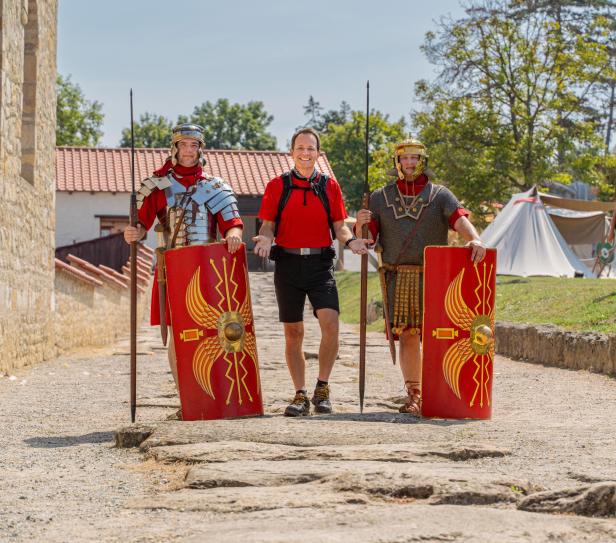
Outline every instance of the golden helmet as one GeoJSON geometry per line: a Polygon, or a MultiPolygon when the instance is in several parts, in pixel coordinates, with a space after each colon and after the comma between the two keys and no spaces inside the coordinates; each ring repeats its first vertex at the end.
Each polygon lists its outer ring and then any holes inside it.
{"type": "Polygon", "coordinates": [[[177,162],[177,143],[182,140],[187,139],[193,139],[199,142],[199,160],[202,164],[204,163],[203,150],[205,145],[204,130],[202,126],[190,123],[182,123],[173,128],[172,135],[172,141],[170,150],[172,163],[175,166],[177,162]]]}
{"type": "Polygon", "coordinates": [[[403,141],[395,146],[394,155],[394,164],[397,174],[400,179],[404,179],[404,174],[401,167],[399,159],[400,156],[406,154],[418,155],[420,159],[417,164],[414,172],[412,178],[413,181],[426,170],[428,156],[426,146],[418,140],[414,138],[410,138],[403,141]]]}

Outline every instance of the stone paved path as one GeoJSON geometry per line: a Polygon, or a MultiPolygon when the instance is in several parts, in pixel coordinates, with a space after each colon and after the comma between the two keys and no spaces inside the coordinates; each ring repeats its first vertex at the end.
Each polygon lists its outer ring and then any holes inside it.
{"type": "MultiPolygon", "coordinates": [[[[152,434],[136,449],[113,448],[113,432],[128,421],[127,342],[105,351],[76,354],[0,379],[0,394],[4,415],[0,420],[0,541],[293,541],[371,541],[389,543],[416,541],[608,541],[616,539],[616,446],[615,435],[616,381],[605,376],[496,359],[493,421],[418,421],[395,412],[402,392],[399,370],[388,360],[387,345],[379,334],[369,336],[365,414],[359,415],[357,396],[357,335],[351,327],[342,327],[340,357],[331,380],[335,415],[292,419],[280,416],[293,392],[284,362],[282,338],[269,274],[251,275],[266,416],[258,419],[186,423],[162,420],[178,406],[155,329],[145,329],[140,336],[138,426],[120,429],[119,438],[127,442],[139,428],[152,434]]],[[[318,352],[318,324],[307,311],[305,351],[310,355],[318,352]]],[[[317,377],[316,359],[309,359],[308,383],[317,377]]]]}

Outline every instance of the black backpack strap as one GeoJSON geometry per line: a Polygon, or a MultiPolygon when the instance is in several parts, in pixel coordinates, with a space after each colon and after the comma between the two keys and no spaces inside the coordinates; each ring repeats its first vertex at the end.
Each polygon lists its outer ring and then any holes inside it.
{"type": "Polygon", "coordinates": [[[292,184],[291,173],[289,170],[288,172],[284,172],[281,176],[282,178],[283,186],[279,202],[275,221],[274,232],[274,237],[277,237],[282,212],[288,201],[291,193],[292,184]]]}
{"type": "MultiPolygon", "coordinates": [[[[327,195],[326,188],[329,177],[325,174],[321,173],[318,181],[313,184],[313,190],[321,202],[326,212],[329,226],[331,233],[332,239],[335,240],[336,236],[331,215],[329,200],[327,195]]],[[[274,229],[274,237],[277,237],[282,212],[290,197],[292,189],[301,187],[293,187],[291,172],[286,172],[281,175],[283,186],[278,206],[274,229]]],[[[311,189],[302,187],[302,188],[304,191],[304,200],[305,198],[305,192],[311,189]]]]}
{"type": "Polygon", "coordinates": [[[325,174],[321,173],[318,181],[315,185],[315,192],[321,201],[326,212],[329,226],[331,232],[332,240],[336,240],[336,235],[331,214],[330,204],[326,189],[329,177],[325,174]]]}

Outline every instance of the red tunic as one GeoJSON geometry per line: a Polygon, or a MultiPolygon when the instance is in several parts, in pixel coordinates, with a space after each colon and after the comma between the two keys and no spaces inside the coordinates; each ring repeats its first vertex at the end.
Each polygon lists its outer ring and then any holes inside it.
{"type": "MultiPolygon", "coordinates": [[[[331,246],[332,240],[328,223],[327,214],[321,201],[313,191],[291,190],[290,196],[282,212],[277,235],[275,241],[278,245],[289,248],[296,248],[309,247],[314,248],[331,246]]],[[[282,177],[280,176],[269,181],[266,187],[258,216],[260,220],[276,221],[279,201],[282,193],[283,185],[282,177]]],[[[348,216],[345,207],[340,187],[335,179],[329,178],[326,185],[326,193],[329,201],[331,216],[333,222],[344,220],[348,216]]],[[[309,187],[310,183],[305,179],[300,179],[293,173],[292,178],[293,185],[301,187],[309,187]]]]}
{"type": "MultiPolygon", "coordinates": [[[[138,212],[138,220],[148,231],[152,226],[155,219],[163,213],[166,213],[167,203],[164,191],[156,190],[144,199],[141,207],[138,212]]],[[[200,165],[188,168],[177,165],[171,168],[171,162],[167,161],[164,166],[154,172],[155,176],[165,176],[170,170],[175,179],[188,189],[200,179],[205,179],[200,165]]],[[[239,217],[224,221],[220,213],[214,214],[215,222],[212,220],[212,237],[216,237],[216,226],[223,237],[231,227],[243,227],[243,222],[239,217]]],[[[151,325],[160,325],[160,314],[157,275],[156,270],[153,284],[151,306],[151,325]]],[[[169,307],[167,300],[166,320],[170,325],[169,307]]]]}

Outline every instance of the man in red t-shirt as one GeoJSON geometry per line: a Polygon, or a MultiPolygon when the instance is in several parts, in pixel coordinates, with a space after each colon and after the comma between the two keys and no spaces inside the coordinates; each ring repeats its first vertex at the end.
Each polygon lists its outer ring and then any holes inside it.
{"type": "Polygon", "coordinates": [[[358,211],[355,232],[360,234],[363,224],[369,225],[369,237],[379,242],[383,263],[380,273],[385,273],[391,330],[386,331],[400,342],[400,367],[407,392],[407,400],[399,411],[416,416],[421,414],[421,344],[423,270],[423,251],[427,245],[447,245],[448,229],[453,229],[465,239],[471,249],[470,258],[476,263],[480,262],[486,254],[486,248],[473,225],[467,218],[469,214],[447,188],[431,181],[432,174],[427,168],[428,155],[425,146],[417,140],[411,138],[396,145],[394,159],[396,181],[376,190],[371,194],[369,208],[358,211]],[[403,278],[402,284],[409,279],[410,288],[397,288],[399,273],[403,278]]]}
{"type": "Polygon", "coordinates": [[[319,355],[319,373],[312,401],[317,413],[332,413],[328,382],[338,351],[339,303],[334,274],[333,260],[335,253],[332,244],[334,237],[357,254],[364,254],[369,240],[357,240],[343,222],[347,215],[340,187],[335,179],[324,176],[314,167],[321,151],[319,134],[309,127],[294,133],[291,142],[291,152],[295,166],[292,171],[272,179],[267,185],[258,216],[263,222],[258,235],[254,237],[256,254],[262,257],[271,257],[275,262],[274,280],[280,320],[284,324],[286,361],[296,392],[293,402],[285,409],[285,416],[309,415],[310,404],[305,383],[305,359],[302,346],[304,333],[303,316],[306,295],[308,296],[322,333],[319,355]],[[281,197],[284,204],[280,210],[281,197]]]}
{"type": "MultiPolygon", "coordinates": [[[[220,179],[205,174],[202,168],[204,143],[203,128],[197,125],[186,123],[174,127],[170,155],[163,166],[142,182],[137,196],[138,204],[138,223],[136,227],[128,226],[123,233],[126,243],[141,240],[157,219],[164,226],[170,237],[177,230],[176,246],[207,243],[215,240],[217,228],[226,242],[229,252],[234,253],[241,247],[243,226],[237,207],[237,201],[230,187],[220,179]],[[182,204],[187,211],[183,213],[178,212],[182,204]],[[214,209],[210,203],[214,198],[216,202],[214,209]]],[[[151,308],[151,325],[159,325],[161,321],[158,291],[158,282],[154,279],[151,308]]],[[[177,364],[172,339],[168,351],[170,367],[177,387],[177,364]]],[[[171,325],[167,303],[165,318],[167,325],[171,325]]]]}

